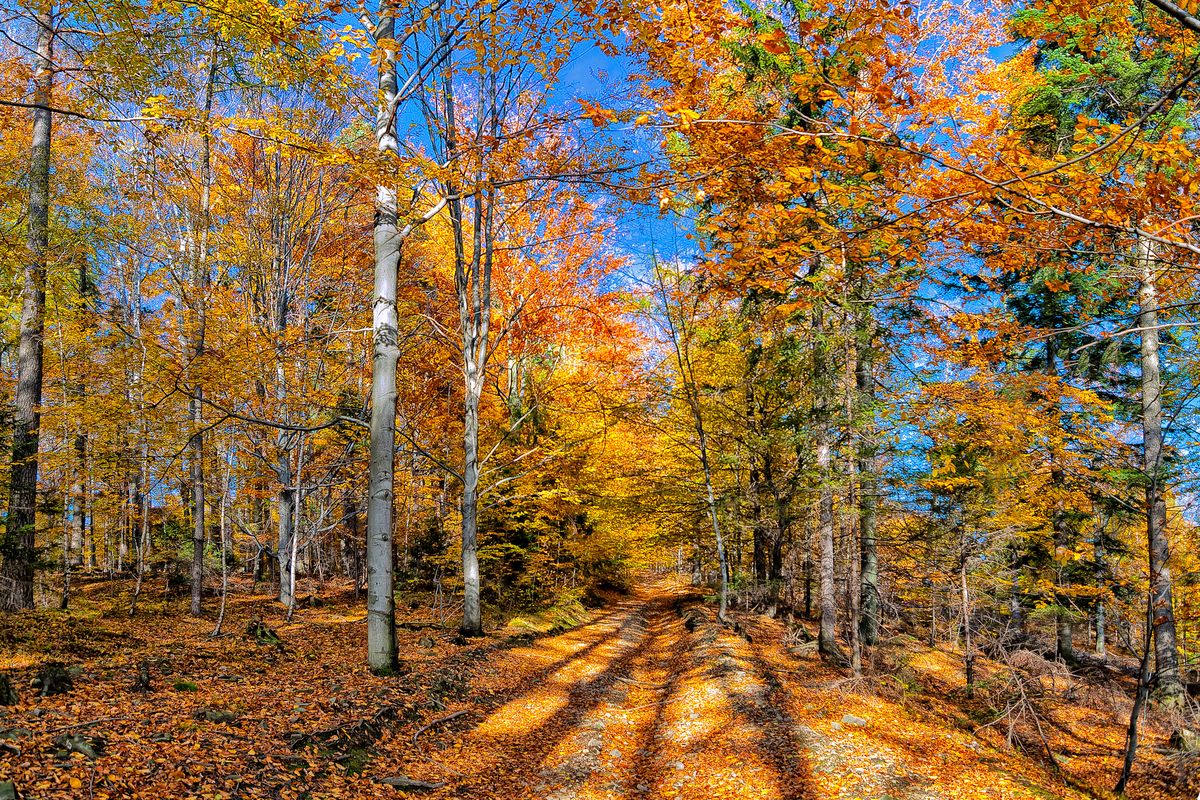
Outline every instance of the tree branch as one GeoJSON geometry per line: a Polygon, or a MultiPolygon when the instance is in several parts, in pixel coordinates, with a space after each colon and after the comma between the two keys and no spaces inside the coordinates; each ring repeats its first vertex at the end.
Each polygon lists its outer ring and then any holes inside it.
{"type": "Polygon", "coordinates": [[[1193,15],[1183,8],[1168,0],[1150,0],[1151,3],[1164,13],[1172,17],[1178,21],[1185,27],[1197,33],[1200,33],[1200,19],[1193,15]]]}

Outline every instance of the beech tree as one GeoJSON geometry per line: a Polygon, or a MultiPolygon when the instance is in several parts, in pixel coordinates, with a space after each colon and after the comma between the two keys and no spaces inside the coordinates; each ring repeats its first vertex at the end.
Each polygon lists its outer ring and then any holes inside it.
{"type": "Polygon", "coordinates": [[[431,155],[428,176],[444,200],[452,250],[450,258],[457,309],[457,331],[439,330],[437,335],[454,344],[463,377],[461,471],[456,470],[461,486],[461,561],[464,597],[462,635],[483,635],[479,557],[479,501],[486,451],[481,455],[480,405],[496,346],[526,310],[526,298],[503,310],[496,308],[495,274],[505,264],[520,261],[507,253],[533,255],[512,226],[513,212],[539,191],[555,197],[563,183],[601,174],[603,169],[575,148],[570,116],[553,106],[550,93],[577,45],[597,23],[584,8],[567,8],[539,15],[521,2],[498,2],[473,5],[440,4],[434,8],[428,26],[428,47],[416,49],[416,63],[435,63],[434,80],[420,92],[420,107],[431,155]]]}
{"type": "Polygon", "coordinates": [[[50,184],[55,76],[54,46],[58,25],[53,3],[43,3],[32,17],[36,32],[32,131],[29,155],[29,189],[25,263],[23,269],[17,381],[13,400],[15,408],[9,490],[9,511],[5,521],[0,578],[0,608],[18,610],[34,607],[34,566],[36,555],[36,513],[43,370],[43,340],[50,223],[50,184]]]}

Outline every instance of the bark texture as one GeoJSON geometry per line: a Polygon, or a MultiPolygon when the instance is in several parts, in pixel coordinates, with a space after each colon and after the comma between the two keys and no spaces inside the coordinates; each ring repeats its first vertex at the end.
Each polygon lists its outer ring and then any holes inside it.
{"type": "Polygon", "coordinates": [[[1151,614],[1159,700],[1167,707],[1181,707],[1187,699],[1179,669],[1169,556],[1166,502],[1163,477],[1163,415],[1162,398],[1163,386],[1159,354],[1158,301],[1154,270],[1154,251],[1152,242],[1143,240],[1139,244],[1140,285],[1138,326],[1141,331],[1140,358],[1144,442],[1143,465],[1146,482],[1145,497],[1149,561],[1151,614]]]}
{"type": "MultiPolygon", "coordinates": [[[[209,56],[209,63],[204,93],[204,126],[202,131],[199,171],[200,188],[199,211],[192,240],[192,301],[191,362],[203,357],[205,350],[207,311],[206,307],[209,288],[208,240],[211,227],[211,188],[213,183],[211,117],[214,100],[217,60],[217,46],[214,40],[209,56]]],[[[207,535],[206,509],[205,440],[203,412],[204,404],[204,390],[201,382],[195,378],[189,409],[193,431],[190,441],[190,482],[193,549],[191,571],[191,594],[190,613],[198,617],[202,612],[204,554],[207,535]]]]}
{"type": "Polygon", "coordinates": [[[834,502],[832,467],[833,430],[831,418],[831,395],[832,371],[829,364],[829,347],[825,340],[826,331],[822,313],[818,310],[814,316],[815,343],[813,353],[814,415],[816,462],[819,483],[817,532],[819,555],[819,622],[818,649],[823,655],[837,659],[843,658],[836,643],[836,624],[837,614],[835,581],[834,502]]]}
{"type": "MultiPolygon", "coordinates": [[[[399,353],[396,291],[401,239],[398,231],[397,195],[393,186],[379,185],[376,191],[376,207],[374,228],[375,278],[373,313],[373,361],[370,426],[370,457],[367,520],[367,595],[368,663],[374,672],[388,672],[397,666],[397,650],[395,636],[393,539],[393,500],[396,386],[396,370],[399,353]]],[[[381,152],[393,151],[397,146],[390,108],[398,89],[393,55],[382,61],[378,76],[380,95],[376,132],[376,148],[381,152]]],[[[392,39],[395,27],[394,13],[384,5],[375,38],[392,39]]]]}
{"type": "Polygon", "coordinates": [[[48,2],[36,15],[37,33],[33,121],[30,160],[26,259],[24,265],[16,386],[14,396],[14,421],[9,506],[3,541],[3,563],[0,567],[0,609],[11,610],[31,609],[34,605],[34,586],[36,511],[40,425],[39,409],[42,394],[45,291],[49,238],[49,203],[52,130],[53,68],[54,20],[52,8],[48,2]]]}
{"type": "Polygon", "coordinates": [[[856,334],[857,356],[855,375],[858,402],[857,465],[859,489],[860,576],[861,586],[859,623],[859,637],[863,645],[874,646],[879,638],[881,603],[880,599],[877,545],[879,483],[874,424],[875,410],[873,320],[868,309],[859,311],[856,334]]]}

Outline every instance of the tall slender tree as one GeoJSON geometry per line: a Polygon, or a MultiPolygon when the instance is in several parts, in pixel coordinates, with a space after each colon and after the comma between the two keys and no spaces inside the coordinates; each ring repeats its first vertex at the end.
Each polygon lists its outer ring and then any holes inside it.
{"type": "MultiPolygon", "coordinates": [[[[188,289],[190,318],[188,366],[189,370],[204,356],[206,347],[208,295],[211,275],[210,252],[210,238],[212,227],[213,148],[212,120],[219,56],[219,39],[214,35],[208,52],[203,91],[198,173],[199,195],[196,214],[190,230],[188,246],[191,283],[188,289]]],[[[189,473],[192,534],[191,586],[190,613],[198,617],[202,612],[205,549],[207,541],[206,507],[207,495],[205,472],[204,384],[194,376],[188,410],[193,432],[189,441],[190,456],[189,473]]]]}
{"type": "Polygon", "coordinates": [[[27,251],[23,266],[20,325],[9,503],[9,510],[5,521],[0,574],[0,608],[16,610],[34,607],[34,574],[36,555],[36,524],[40,429],[40,406],[42,401],[44,320],[49,249],[50,185],[55,74],[54,51],[56,18],[53,0],[43,0],[32,17],[36,28],[32,135],[29,163],[29,192],[26,245],[27,251]]]}
{"type": "MultiPolygon", "coordinates": [[[[373,671],[384,672],[394,669],[398,660],[395,634],[393,520],[393,500],[396,400],[396,373],[399,348],[397,285],[401,240],[398,228],[397,189],[385,176],[376,187],[374,234],[375,282],[373,305],[373,363],[371,389],[370,446],[367,515],[367,580],[368,662],[373,671]]],[[[378,48],[378,102],[375,133],[376,149],[383,159],[398,152],[395,128],[395,106],[398,90],[394,42],[396,15],[394,7],[386,0],[379,5],[379,18],[372,33],[378,48]]]]}
{"type": "Polygon", "coordinates": [[[1160,702],[1171,708],[1180,708],[1187,700],[1179,666],[1167,521],[1166,487],[1164,478],[1163,405],[1164,384],[1160,365],[1159,318],[1155,250],[1153,243],[1142,240],[1138,242],[1137,262],[1138,272],[1138,326],[1140,333],[1141,399],[1147,542],[1150,578],[1150,611],[1148,615],[1154,634],[1155,669],[1160,702]]]}

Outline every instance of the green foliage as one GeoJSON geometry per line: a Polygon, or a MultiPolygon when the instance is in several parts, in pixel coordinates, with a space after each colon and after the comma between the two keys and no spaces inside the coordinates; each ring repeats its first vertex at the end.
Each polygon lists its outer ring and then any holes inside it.
{"type": "MultiPolygon", "coordinates": [[[[1024,131],[1028,141],[1049,153],[1072,153],[1077,147],[1075,133],[1079,115],[1122,124],[1142,114],[1169,91],[1179,76],[1180,65],[1148,36],[1126,37],[1104,32],[1092,21],[1072,15],[1059,18],[1043,8],[1026,8],[1015,15],[1010,28],[1017,37],[1034,42],[1037,48],[1036,63],[1043,82],[1029,88],[1013,116],[1013,125],[1024,131]]],[[[1169,102],[1146,120],[1141,136],[1152,141],[1174,127],[1187,126],[1190,114],[1186,102],[1169,102]]],[[[1140,4],[1128,8],[1133,29],[1145,32],[1144,10],[1140,4]]]]}

